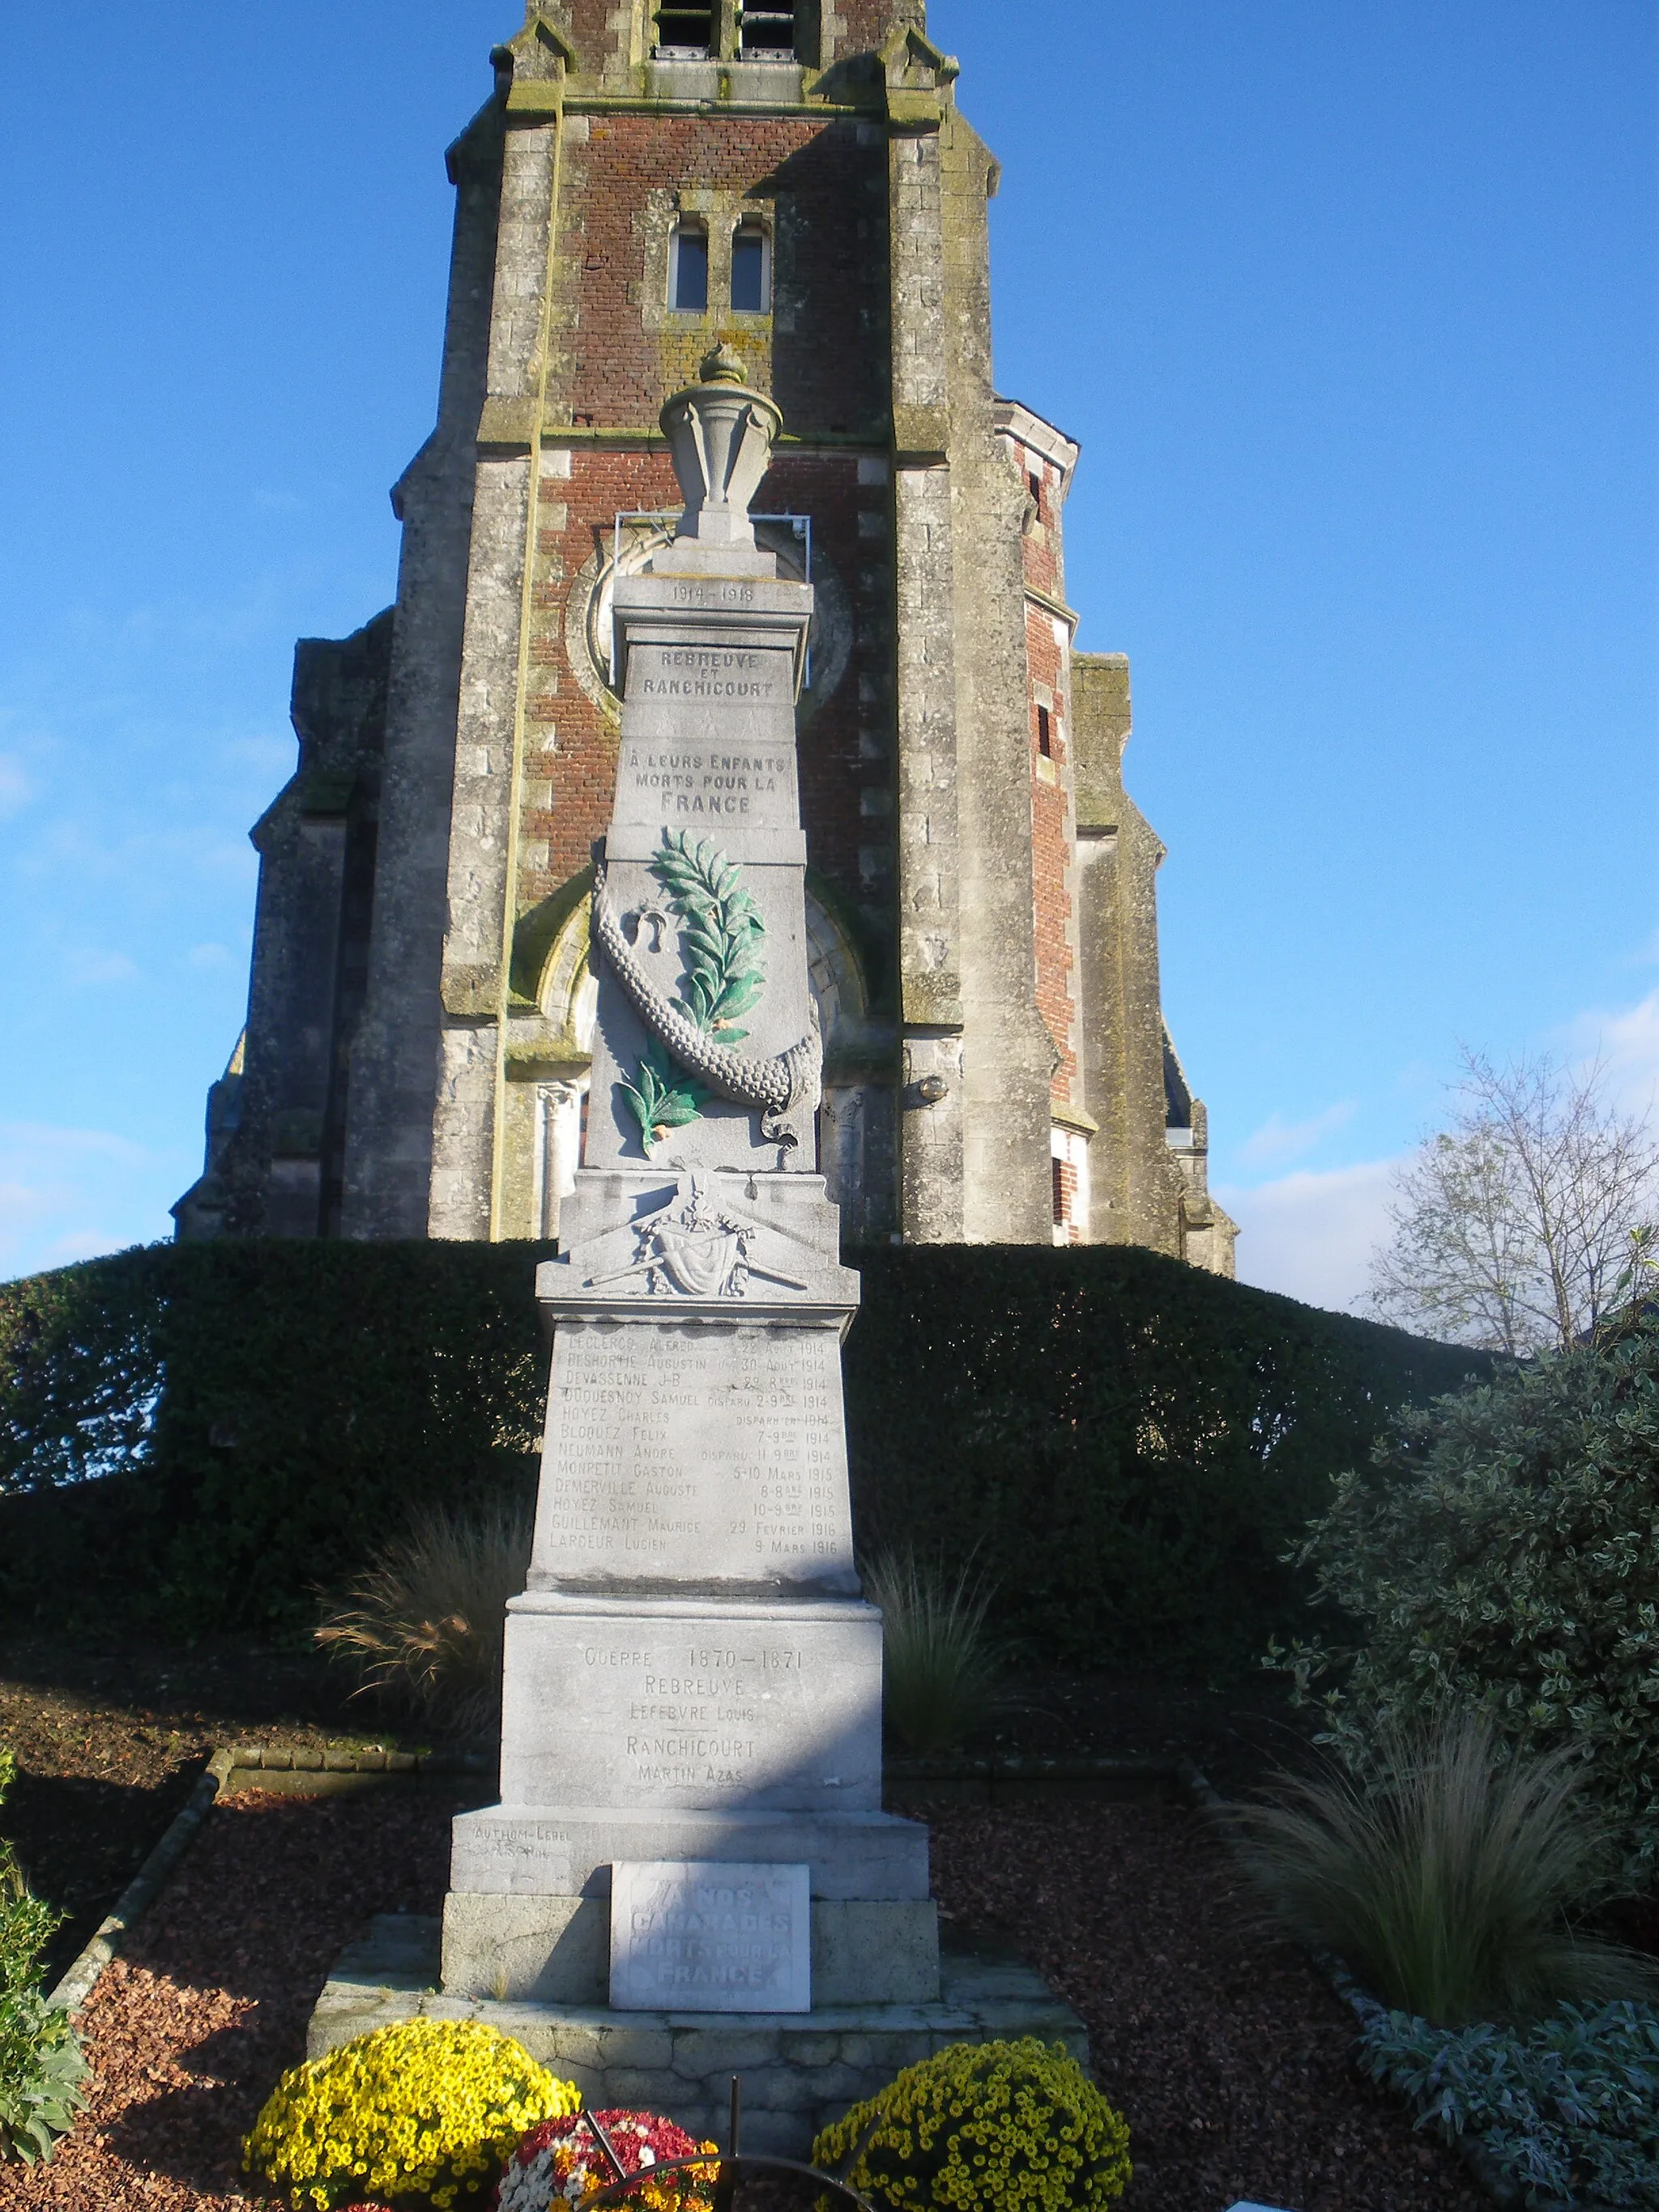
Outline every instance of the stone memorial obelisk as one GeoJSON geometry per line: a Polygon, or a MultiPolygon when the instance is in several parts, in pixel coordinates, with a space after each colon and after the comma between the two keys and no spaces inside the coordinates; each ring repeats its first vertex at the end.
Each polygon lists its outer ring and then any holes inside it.
{"type": "Polygon", "coordinates": [[[723,349],[662,412],[686,507],[677,537],[641,575],[617,580],[614,621],[623,703],[614,813],[596,860],[592,932],[599,1000],[585,1165],[562,1212],[562,1253],[537,1277],[554,1345],[529,1588],[508,1605],[500,1803],[456,1819],[436,1991],[430,1923],[389,1915],[339,1960],[312,2014],[309,2055],[411,2014],[486,2019],[577,2084],[592,2106],[650,2104],[702,2133],[720,2125],[732,2072],[742,2072],[749,2147],[804,2154],[816,2130],[927,2052],[958,2041],[1033,2034],[1088,2056],[1082,2023],[1018,1961],[939,1947],[924,1826],[881,1812],[881,1619],[860,1597],[852,1549],[839,1355],[859,1284],[838,1262],[838,1217],[812,1164],[820,1050],[808,988],[794,710],[813,599],[757,546],[748,512],[781,418],[723,349]]]}
{"type": "Polygon", "coordinates": [[[881,1619],[860,1596],[853,1555],[839,1358],[859,1284],[839,1263],[838,1215],[814,1166],[820,1051],[808,981],[794,714],[814,595],[757,547],[748,511],[781,418],[724,349],[662,410],[686,507],[675,538],[641,575],[617,580],[613,619],[623,705],[614,813],[595,863],[592,936],[599,999],[585,1162],[562,1214],[563,1250],[537,1278],[554,1341],[532,1566],[507,1620],[500,1805],[458,1819],[442,1942],[445,1994],[602,2009],[619,2023],[647,2012],[775,2014],[933,2002],[940,1986],[924,1827],[881,1812],[881,1619]]]}

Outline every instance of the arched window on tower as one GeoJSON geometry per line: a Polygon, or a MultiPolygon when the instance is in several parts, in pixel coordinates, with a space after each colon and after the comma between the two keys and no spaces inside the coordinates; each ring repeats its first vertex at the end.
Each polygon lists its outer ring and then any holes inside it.
{"type": "Polygon", "coordinates": [[[751,5],[745,0],[740,8],[741,46],[744,55],[762,59],[793,58],[796,50],[795,9],[793,5],[780,4],[780,0],[759,0],[759,4],[751,5]]]}
{"type": "Polygon", "coordinates": [[[669,305],[675,312],[705,313],[708,304],[708,240],[706,228],[700,223],[684,221],[677,224],[671,240],[669,283],[669,305]]]}
{"type": "Polygon", "coordinates": [[[656,8],[657,54],[678,57],[707,57],[714,51],[715,36],[715,12],[713,8],[676,4],[674,0],[666,0],[656,8]]]}
{"type": "Polygon", "coordinates": [[[771,289],[770,242],[763,224],[747,220],[736,229],[732,239],[731,305],[734,313],[763,314],[769,311],[771,289]]]}

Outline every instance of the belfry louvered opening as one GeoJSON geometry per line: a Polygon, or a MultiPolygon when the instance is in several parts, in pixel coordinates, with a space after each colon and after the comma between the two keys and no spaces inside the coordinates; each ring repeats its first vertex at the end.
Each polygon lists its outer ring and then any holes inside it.
{"type": "Polygon", "coordinates": [[[716,32],[716,18],[714,8],[663,4],[656,9],[658,51],[705,55],[714,51],[716,32]]]}
{"type": "Polygon", "coordinates": [[[762,58],[791,57],[795,53],[796,32],[794,7],[773,4],[744,5],[740,12],[741,47],[744,53],[762,58]]]}

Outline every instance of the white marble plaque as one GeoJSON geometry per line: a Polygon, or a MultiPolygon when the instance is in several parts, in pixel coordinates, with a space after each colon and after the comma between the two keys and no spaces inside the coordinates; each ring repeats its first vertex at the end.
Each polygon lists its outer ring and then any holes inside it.
{"type": "Polygon", "coordinates": [[[610,2002],[613,2008],[727,2013],[798,2013],[810,2010],[811,1906],[808,1865],[666,1861],[615,1863],[612,1869],[610,2002]]]}

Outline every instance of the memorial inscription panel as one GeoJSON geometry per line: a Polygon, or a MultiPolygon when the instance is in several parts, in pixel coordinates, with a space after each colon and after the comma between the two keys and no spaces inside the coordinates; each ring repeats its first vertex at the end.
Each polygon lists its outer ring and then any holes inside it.
{"type": "Polygon", "coordinates": [[[559,1598],[544,1613],[520,1600],[509,1617],[501,1784],[505,1800],[531,1805],[566,1802],[635,1807],[875,1809],[880,1802],[880,1620],[862,1608],[837,1620],[831,1607],[670,1617],[574,1612],[559,1598]],[[521,1709],[519,1681],[534,1680],[533,1704],[521,1709]]]}
{"type": "Polygon", "coordinates": [[[566,1322],[556,1340],[535,1553],[559,1585],[599,1578],[820,1582],[851,1577],[852,1549],[837,1335],[833,1330],[566,1322]]]}
{"type": "Polygon", "coordinates": [[[809,1868],[805,1865],[694,1862],[617,1863],[612,1869],[610,2002],[615,2008],[738,2013],[807,2011],[811,2009],[809,1868]]]}

